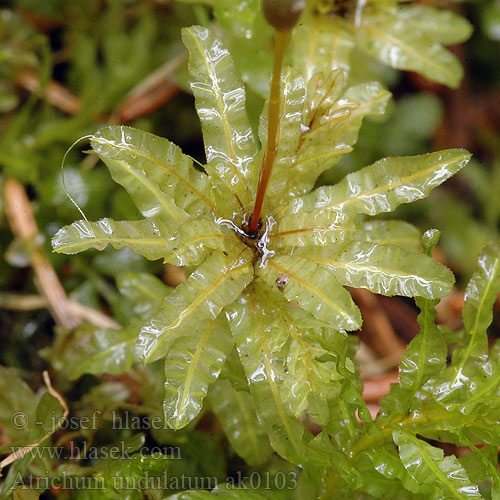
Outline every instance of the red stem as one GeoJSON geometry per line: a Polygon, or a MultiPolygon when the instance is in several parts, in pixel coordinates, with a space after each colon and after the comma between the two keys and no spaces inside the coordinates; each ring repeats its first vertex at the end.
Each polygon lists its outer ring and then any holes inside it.
{"type": "Polygon", "coordinates": [[[268,184],[272,171],[274,165],[277,152],[277,141],[279,125],[280,111],[280,94],[281,72],[283,62],[284,54],[290,38],[291,31],[275,31],[274,59],[269,102],[268,119],[268,131],[267,144],[260,173],[255,204],[249,227],[249,233],[254,234],[257,232],[262,208],[268,184]]]}

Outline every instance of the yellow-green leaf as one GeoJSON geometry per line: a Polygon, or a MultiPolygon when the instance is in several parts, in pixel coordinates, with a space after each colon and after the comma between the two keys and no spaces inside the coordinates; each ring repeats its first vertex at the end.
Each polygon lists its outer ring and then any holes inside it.
{"type": "Polygon", "coordinates": [[[286,332],[282,318],[265,305],[256,301],[252,288],[247,294],[243,296],[228,308],[228,316],[232,333],[248,380],[253,403],[260,421],[268,435],[273,449],[283,457],[295,463],[301,463],[305,460],[304,429],[298,418],[294,417],[283,401],[280,392],[280,388],[284,379],[285,360],[280,348],[284,343],[276,339],[286,339],[286,332]]]}
{"type": "Polygon", "coordinates": [[[233,340],[226,319],[219,317],[213,320],[203,321],[201,326],[190,335],[182,335],[173,342],[168,351],[165,361],[165,395],[163,403],[164,412],[167,425],[174,429],[179,429],[185,426],[199,414],[202,408],[202,404],[210,385],[217,379],[226,358],[233,346],[233,340]]]}
{"type": "Polygon", "coordinates": [[[341,97],[337,99],[340,76],[338,72],[330,73],[328,78],[317,81],[316,77],[311,81],[308,90],[308,99],[314,100],[308,104],[308,111],[299,148],[297,152],[297,159],[288,178],[288,189],[297,194],[303,194],[310,191],[321,173],[335,165],[343,155],[350,152],[357,140],[360,127],[365,116],[383,114],[391,94],[377,82],[363,83],[347,89],[341,97]],[[316,102],[318,94],[321,98],[316,102]]]}
{"type": "Polygon", "coordinates": [[[339,283],[332,272],[305,258],[297,256],[286,256],[282,255],[270,259],[264,269],[259,269],[258,273],[269,285],[277,287],[282,283],[282,294],[290,302],[295,301],[304,309],[320,320],[338,329],[355,330],[361,326],[361,316],[350,295],[339,283]]]}
{"type": "Polygon", "coordinates": [[[410,29],[417,30],[436,41],[445,45],[452,45],[461,43],[467,40],[473,32],[473,27],[467,19],[448,9],[439,9],[424,5],[403,5],[392,11],[410,29]]]}
{"type": "Polygon", "coordinates": [[[177,286],[173,293],[165,299],[154,313],[150,321],[142,327],[138,342],[138,350],[140,355],[147,363],[160,358],[166,354],[171,343],[182,335],[192,335],[199,327],[202,320],[215,319],[220,313],[223,308],[233,302],[240,294],[253,277],[252,253],[249,249],[236,256],[232,255],[226,256],[216,251],[190,275],[187,281],[177,286]]]}
{"type": "Polygon", "coordinates": [[[220,421],[224,432],[235,452],[250,465],[261,465],[268,461],[273,452],[264,428],[260,425],[249,393],[235,390],[227,380],[219,380],[213,384],[208,397],[212,411],[216,414],[220,421]]]}
{"type": "Polygon", "coordinates": [[[170,253],[172,232],[161,220],[149,219],[134,221],[115,221],[107,217],[97,222],[77,221],[60,229],[53,238],[52,243],[54,250],[59,253],[74,254],[92,248],[103,250],[109,245],[116,249],[128,247],[135,253],[143,256],[150,260],[154,260],[167,257],[170,253]]]}
{"type": "Polygon", "coordinates": [[[416,29],[411,29],[405,21],[394,13],[398,10],[378,10],[371,12],[366,9],[361,22],[355,31],[357,46],[368,54],[393,67],[399,69],[416,71],[432,80],[454,88],[458,87],[463,75],[463,69],[458,59],[449,51],[431,37],[416,29]]]}
{"type": "Polygon", "coordinates": [[[467,151],[459,149],[452,149],[428,154],[410,157],[390,157],[380,160],[369,166],[348,175],[336,185],[320,187],[310,194],[293,200],[287,208],[287,213],[294,214],[301,211],[328,210],[337,210],[341,209],[351,214],[362,213],[370,215],[393,211],[402,203],[408,203],[427,197],[431,190],[444,182],[467,164],[471,156],[467,151]]]}
{"type": "Polygon", "coordinates": [[[381,245],[371,242],[356,241],[330,245],[320,248],[312,248],[304,249],[295,254],[330,270],[338,281],[344,285],[356,288],[367,288],[373,292],[388,296],[399,295],[411,297],[420,296],[430,299],[440,298],[448,294],[454,282],[454,277],[450,270],[424,254],[413,253],[395,245],[381,245]]]}
{"type": "Polygon", "coordinates": [[[197,110],[201,121],[207,161],[206,169],[213,182],[224,193],[217,193],[228,205],[225,215],[231,215],[233,209],[240,208],[238,199],[244,206],[253,200],[254,189],[249,183],[247,178],[252,160],[256,150],[251,127],[245,109],[245,89],[242,81],[235,69],[233,61],[227,49],[219,39],[208,29],[198,26],[182,29],[182,38],[190,54],[189,69],[192,78],[191,88],[195,97],[197,110]]]}
{"type": "Polygon", "coordinates": [[[146,132],[123,126],[114,126],[101,129],[91,138],[92,148],[106,164],[114,180],[125,188],[144,217],[157,217],[169,223],[182,221],[189,215],[197,216],[214,211],[215,207],[209,196],[209,185],[207,176],[194,168],[191,159],[182,153],[179,147],[167,140],[146,132]]]}
{"type": "Polygon", "coordinates": [[[291,53],[294,66],[298,68],[304,76],[307,82],[318,72],[328,75],[333,69],[342,69],[347,76],[350,70],[349,56],[354,46],[353,37],[343,25],[341,20],[335,17],[307,15],[303,18],[293,33],[291,53]]]}
{"type": "Polygon", "coordinates": [[[171,245],[172,251],[171,255],[166,262],[176,265],[183,266],[190,264],[200,264],[210,251],[217,250],[227,253],[232,251],[236,254],[246,249],[244,244],[238,238],[232,228],[225,227],[222,222],[218,223],[207,219],[190,221],[185,223],[180,226],[172,239],[171,245]]]}

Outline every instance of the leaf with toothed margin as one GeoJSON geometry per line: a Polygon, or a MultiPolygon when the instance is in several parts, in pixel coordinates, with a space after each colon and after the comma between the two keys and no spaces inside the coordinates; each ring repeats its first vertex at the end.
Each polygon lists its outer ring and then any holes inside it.
{"type": "Polygon", "coordinates": [[[169,348],[165,360],[165,395],[163,403],[166,424],[173,429],[179,429],[185,426],[199,414],[202,408],[203,401],[208,391],[209,386],[217,379],[227,356],[233,347],[233,341],[226,318],[217,317],[216,319],[205,321],[190,335],[183,335],[177,338],[169,348]]]}
{"type": "Polygon", "coordinates": [[[57,253],[74,254],[92,248],[99,250],[103,250],[109,245],[116,249],[127,247],[137,254],[145,257],[150,260],[165,259],[171,252],[172,229],[160,220],[148,219],[133,221],[115,221],[107,217],[97,222],[90,222],[82,220],[73,223],[60,229],[52,239],[52,246],[57,253]]]}
{"type": "Polygon", "coordinates": [[[273,449],[283,457],[295,463],[302,463],[305,456],[304,438],[307,433],[298,418],[294,417],[282,399],[280,389],[285,373],[285,358],[282,349],[287,336],[285,323],[278,313],[261,302],[257,303],[255,295],[251,291],[242,296],[227,309],[227,314],[236,346],[248,380],[252,400],[261,423],[268,435],[273,449]]]}
{"type": "Polygon", "coordinates": [[[317,264],[299,256],[283,256],[275,257],[269,260],[264,268],[258,270],[258,276],[274,287],[279,276],[283,276],[286,282],[283,291],[283,296],[290,302],[295,301],[306,311],[335,328],[349,330],[357,330],[361,325],[361,316],[349,293],[339,283],[332,272],[321,267],[317,264]]]}
{"type": "Polygon", "coordinates": [[[211,409],[216,414],[220,421],[225,434],[236,453],[250,465],[260,465],[266,463],[272,454],[272,450],[266,432],[259,422],[249,393],[235,390],[228,380],[219,380],[212,385],[208,397],[211,409]]]}
{"type": "Polygon", "coordinates": [[[394,441],[398,447],[400,457],[406,469],[416,482],[419,490],[414,493],[424,493],[429,500],[450,499],[462,500],[467,499],[482,499],[478,487],[470,481],[465,471],[454,455],[445,457],[442,449],[434,447],[410,433],[398,430],[393,432],[394,441]]]}
{"type": "Polygon", "coordinates": [[[435,397],[444,404],[452,404],[458,399],[463,406],[463,401],[468,399],[475,400],[474,390],[483,386],[482,380],[478,379],[475,383],[471,382],[477,378],[478,373],[484,372],[484,377],[495,380],[497,371],[489,373],[492,367],[488,359],[488,342],[487,329],[493,319],[492,309],[500,290],[500,240],[496,239],[489,243],[480,254],[476,268],[466,289],[463,311],[464,326],[469,335],[466,344],[454,351],[451,365],[437,378],[435,386],[435,397]]]}
{"type": "Polygon", "coordinates": [[[431,191],[457,172],[467,164],[471,156],[467,151],[460,149],[452,149],[428,154],[410,157],[389,157],[378,161],[356,172],[347,175],[344,179],[334,186],[327,186],[318,188],[310,194],[293,200],[286,209],[286,213],[291,214],[302,212],[315,212],[341,209],[351,214],[362,213],[369,215],[374,215],[395,210],[400,204],[412,202],[427,197],[431,191]]]}
{"type": "Polygon", "coordinates": [[[312,248],[302,249],[295,254],[322,267],[330,270],[340,284],[357,288],[366,288],[372,292],[388,296],[397,295],[411,297],[418,296],[430,299],[441,298],[449,293],[454,282],[454,277],[450,270],[444,266],[436,262],[426,255],[410,252],[400,247],[392,245],[381,245],[371,242],[355,241],[328,245],[321,248],[312,248]]]}
{"type": "Polygon", "coordinates": [[[289,322],[288,329],[290,337],[290,343],[286,363],[287,370],[284,379],[281,392],[283,400],[289,405],[293,414],[298,417],[305,411],[317,424],[324,425],[329,421],[329,401],[336,400],[339,395],[341,387],[339,381],[343,378],[336,369],[336,357],[318,342],[312,342],[303,330],[297,328],[289,322]]]}
{"type": "Polygon", "coordinates": [[[220,191],[214,194],[220,197],[220,207],[227,205],[224,215],[231,216],[233,210],[238,210],[240,206],[237,200],[244,206],[250,203],[254,197],[254,189],[249,182],[248,177],[250,165],[256,152],[253,134],[245,109],[245,88],[235,68],[229,51],[217,37],[208,29],[198,26],[182,29],[182,39],[190,54],[189,67],[191,78],[191,88],[195,97],[196,108],[202,125],[207,161],[206,170],[212,180],[212,184],[218,186],[220,191]]]}
{"type": "Polygon", "coordinates": [[[159,218],[170,224],[184,221],[189,215],[194,216],[205,215],[216,210],[214,203],[210,200],[208,176],[194,169],[192,159],[183,154],[179,147],[167,140],[146,132],[123,126],[113,126],[100,129],[91,139],[91,146],[108,168],[114,180],[125,188],[144,217],[152,217],[159,218]]]}
{"type": "Polygon", "coordinates": [[[340,209],[337,210],[317,212],[313,214],[309,213],[301,213],[290,215],[285,215],[277,218],[276,227],[272,229],[269,238],[272,248],[278,247],[300,247],[314,245],[320,246],[339,241],[343,241],[347,238],[349,234],[354,234],[356,227],[353,220],[348,217],[345,212],[340,209]]]}
{"type": "Polygon", "coordinates": [[[311,190],[321,173],[337,164],[343,155],[350,152],[357,141],[359,132],[363,120],[366,116],[383,115],[391,94],[377,82],[363,83],[347,89],[338,97],[339,88],[343,83],[342,75],[337,72],[332,72],[327,78],[317,75],[309,82],[308,89],[308,108],[299,147],[297,151],[297,158],[287,179],[287,189],[296,194],[304,194],[311,190]],[[319,101],[315,97],[318,93],[324,95],[319,101]]]}
{"type": "Polygon", "coordinates": [[[326,75],[332,70],[339,69],[348,74],[350,70],[350,54],[355,45],[352,35],[337,16],[322,16],[304,15],[302,21],[294,30],[291,45],[291,55],[295,68],[297,66],[308,82],[316,73],[320,72],[326,75]]]}
{"type": "Polygon", "coordinates": [[[175,289],[159,306],[148,323],[142,326],[138,341],[138,355],[147,362],[151,362],[166,355],[172,342],[183,335],[191,335],[200,328],[200,321],[214,319],[219,315],[223,308],[233,302],[240,294],[253,277],[252,252],[248,248],[236,256],[232,255],[226,256],[216,251],[202,263],[189,277],[186,282],[180,284],[175,289]]]}
{"type": "Polygon", "coordinates": [[[166,261],[174,265],[183,266],[190,264],[200,264],[214,249],[227,254],[232,253],[236,254],[246,249],[246,247],[236,235],[233,229],[229,229],[221,224],[204,219],[200,220],[191,220],[181,225],[172,239],[171,244],[172,251],[171,255],[166,261]]]}

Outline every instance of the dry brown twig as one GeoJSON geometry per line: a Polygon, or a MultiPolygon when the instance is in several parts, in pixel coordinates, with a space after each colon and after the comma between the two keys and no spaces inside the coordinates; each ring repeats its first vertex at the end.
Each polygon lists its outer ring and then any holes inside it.
{"type": "Polygon", "coordinates": [[[40,84],[40,80],[37,74],[27,68],[15,74],[15,82],[22,88],[30,92],[40,92],[40,96],[45,99],[51,104],[60,110],[71,115],[77,114],[81,110],[82,104],[79,98],[62,85],[54,80],[49,81],[46,87],[42,89],[40,84]]]}
{"type": "Polygon", "coordinates": [[[15,178],[8,178],[5,183],[4,194],[7,216],[14,235],[22,241],[27,250],[31,264],[35,273],[35,283],[40,292],[47,300],[49,309],[56,322],[65,329],[73,329],[80,323],[69,307],[68,298],[54,270],[37,241],[39,237],[39,231],[31,209],[31,205],[23,187],[15,178]]]}
{"type": "Polygon", "coordinates": [[[112,319],[96,310],[84,306],[74,301],[69,300],[53,268],[44,253],[43,248],[36,242],[39,238],[39,230],[34,217],[29,200],[23,187],[16,179],[10,178],[5,182],[4,191],[4,197],[8,219],[13,233],[26,247],[30,261],[36,276],[35,283],[42,296],[26,296],[11,294],[4,294],[0,296],[0,307],[22,310],[27,310],[47,307],[57,323],[65,329],[73,329],[83,321],[87,321],[101,328],[121,329],[120,325],[112,319]]]}
{"type": "Polygon", "coordinates": [[[173,82],[172,77],[173,73],[187,60],[187,52],[183,52],[160,67],[139,83],[127,95],[117,111],[118,119],[119,123],[127,123],[138,118],[149,114],[163,105],[179,92],[178,86],[173,82]]]}
{"type": "MultiPolygon", "coordinates": [[[[37,295],[26,295],[5,293],[7,294],[0,294],[0,308],[14,310],[20,310],[27,311],[48,308],[49,304],[47,298],[37,295]]],[[[69,300],[68,303],[69,308],[73,315],[80,320],[88,322],[100,328],[122,329],[121,325],[108,316],[96,310],[81,304],[75,301],[69,300]]]]}

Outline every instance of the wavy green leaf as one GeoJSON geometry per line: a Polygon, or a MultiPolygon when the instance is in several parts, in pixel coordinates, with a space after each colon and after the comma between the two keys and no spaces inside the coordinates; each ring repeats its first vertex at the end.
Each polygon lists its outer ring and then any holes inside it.
{"type": "Polygon", "coordinates": [[[190,54],[189,69],[192,78],[191,88],[195,97],[198,114],[201,121],[207,161],[206,170],[215,185],[222,189],[221,200],[227,203],[226,215],[231,215],[233,208],[240,208],[238,200],[245,206],[253,200],[254,189],[249,183],[247,178],[252,160],[256,150],[251,127],[246,114],[245,105],[245,88],[235,68],[229,52],[215,35],[205,28],[198,26],[182,29],[182,38],[190,54]]]}
{"type": "Polygon", "coordinates": [[[415,253],[421,248],[420,241],[420,231],[414,226],[403,221],[381,220],[375,220],[356,226],[353,220],[348,218],[346,213],[341,210],[333,210],[328,212],[302,213],[280,217],[276,225],[269,235],[269,241],[272,248],[287,246],[322,246],[345,241],[359,241],[372,242],[381,245],[394,245],[415,253]]]}
{"type": "Polygon", "coordinates": [[[316,82],[316,78],[310,82],[308,89],[309,97],[323,94],[323,98],[317,103],[317,108],[309,111],[305,125],[293,170],[288,179],[288,188],[298,194],[303,194],[310,191],[321,173],[334,166],[344,154],[349,153],[357,140],[360,127],[365,116],[378,115],[383,115],[391,94],[377,82],[364,83],[348,88],[339,100],[335,99],[338,89],[339,73],[331,73],[328,78],[316,82]]]}
{"type": "Polygon", "coordinates": [[[458,87],[463,75],[463,69],[458,59],[449,51],[431,37],[416,29],[410,29],[404,20],[395,14],[398,9],[370,12],[366,9],[361,22],[355,31],[357,46],[368,54],[393,67],[399,69],[417,71],[429,79],[449,86],[454,88],[458,87]]]}
{"type": "Polygon", "coordinates": [[[209,194],[209,185],[207,176],[195,169],[192,160],[181,152],[180,148],[167,140],[146,132],[123,126],[114,126],[101,129],[91,138],[92,148],[106,164],[114,180],[125,188],[144,217],[160,218],[168,223],[178,223],[187,218],[188,214],[198,216],[216,210],[209,194]]]}
{"type": "Polygon", "coordinates": [[[320,248],[312,248],[302,249],[295,254],[330,270],[340,284],[357,288],[366,288],[373,292],[388,296],[397,295],[412,297],[419,296],[431,299],[440,298],[448,294],[454,282],[454,277],[450,270],[423,254],[414,253],[393,245],[381,245],[370,242],[357,241],[330,245],[320,248]]]}
{"type": "Polygon", "coordinates": [[[461,500],[465,498],[482,499],[478,487],[470,481],[465,471],[454,455],[445,457],[443,450],[432,446],[405,431],[393,431],[394,440],[399,449],[399,455],[405,467],[413,478],[419,483],[421,492],[426,494],[426,498],[430,500],[436,500],[445,498],[461,500]]]}
{"type": "Polygon", "coordinates": [[[381,245],[395,245],[411,252],[417,252],[421,249],[420,238],[420,230],[411,224],[404,221],[392,220],[372,220],[362,224],[352,237],[355,240],[372,242],[381,245]]]}
{"type": "Polygon", "coordinates": [[[323,210],[343,210],[351,214],[360,213],[371,215],[393,211],[402,203],[408,203],[424,198],[429,195],[430,191],[442,183],[466,165],[471,157],[470,153],[460,149],[453,149],[411,157],[390,157],[380,160],[369,166],[348,175],[336,185],[320,187],[310,194],[292,201],[287,208],[287,213],[294,214],[304,211],[323,210]]]}
{"type": "Polygon", "coordinates": [[[474,347],[478,347],[481,343],[485,348],[487,342],[486,331],[493,319],[492,309],[495,302],[500,291],[500,238],[489,243],[479,256],[477,266],[466,288],[463,309],[463,315],[464,325],[471,338],[469,344],[469,348],[470,352],[475,351],[474,347]]]}
{"type": "Polygon", "coordinates": [[[86,328],[84,336],[80,338],[76,355],[71,357],[71,361],[70,379],[74,380],[87,373],[92,374],[120,374],[130,369],[136,359],[135,346],[137,339],[137,331],[133,328],[129,328],[121,330],[90,328],[86,328]],[[87,340],[83,342],[85,336],[87,340]]]}
{"type": "Polygon", "coordinates": [[[304,76],[307,82],[318,72],[328,75],[333,69],[342,69],[347,76],[350,70],[349,58],[354,45],[353,37],[337,17],[317,16],[309,15],[304,17],[294,31],[292,40],[291,55],[294,65],[304,76]]]}
{"type": "Polygon", "coordinates": [[[329,402],[339,395],[341,387],[338,382],[342,378],[336,369],[335,357],[321,345],[309,342],[293,324],[289,324],[288,330],[291,339],[286,363],[287,371],[281,392],[283,399],[289,406],[293,414],[298,417],[306,410],[311,418],[320,425],[327,424],[329,417],[329,402]]]}
{"type": "Polygon", "coordinates": [[[417,30],[436,41],[445,45],[452,45],[461,43],[467,40],[471,35],[473,31],[473,27],[467,19],[448,9],[438,9],[425,5],[405,5],[393,10],[393,13],[410,29],[417,30]]]}
{"type": "MultiPolygon", "coordinates": [[[[420,328],[419,334],[414,338],[406,349],[399,365],[399,385],[391,387],[391,392],[382,399],[381,404],[385,414],[393,416],[395,412],[400,415],[405,415],[410,408],[420,408],[422,397],[418,394],[423,385],[430,379],[440,374],[446,365],[448,350],[443,334],[435,323],[437,302],[424,299],[416,299],[421,312],[418,317],[420,328]]],[[[427,391],[424,391],[423,398],[427,397],[427,391]]]]}
{"type": "MultiPolygon", "coordinates": [[[[328,423],[323,426],[324,431],[334,439],[336,446],[344,452],[351,453],[351,449],[370,427],[371,423],[371,418],[362,397],[362,384],[357,367],[353,360],[356,350],[357,339],[352,336],[336,334],[332,340],[330,350],[337,352],[337,371],[343,376],[340,394],[338,398],[329,402],[330,416],[328,423]]],[[[353,471],[352,481],[356,481],[357,472],[353,471]]]]}
{"type": "Polygon", "coordinates": [[[269,236],[269,240],[272,247],[297,246],[297,247],[313,245],[322,246],[339,241],[343,241],[351,235],[355,235],[356,231],[353,220],[349,219],[343,209],[338,210],[324,211],[320,211],[313,213],[300,213],[282,216],[277,219],[276,228],[273,228],[269,236]]]}
{"type": "MultiPolygon", "coordinates": [[[[334,106],[338,106],[337,102],[341,96],[345,85],[345,77],[342,70],[335,70],[324,73],[315,73],[308,79],[306,87],[306,101],[303,116],[303,125],[310,128],[315,121],[318,127],[318,119],[323,115],[328,115],[329,110],[334,106]]],[[[354,106],[347,103],[345,107],[347,111],[354,106]]],[[[329,116],[330,121],[333,118],[329,116]]],[[[343,114],[347,115],[347,112],[343,114]]]]}
{"type": "Polygon", "coordinates": [[[492,313],[493,305],[500,290],[500,240],[494,240],[484,248],[478,259],[478,264],[466,289],[463,313],[464,323],[469,336],[466,345],[454,351],[451,365],[441,375],[436,382],[435,397],[444,404],[451,405],[457,400],[461,402],[469,399],[471,403],[477,400],[477,396],[471,396],[475,389],[480,390],[483,395],[487,395],[488,391],[484,387],[480,389],[484,382],[482,378],[473,383],[472,382],[479,373],[492,381],[497,378],[497,370],[486,375],[491,368],[491,361],[487,361],[488,339],[486,331],[493,318],[492,313]]]}
{"type": "Polygon", "coordinates": [[[176,232],[171,242],[172,254],[166,261],[174,265],[183,266],[190,264],[197,264],[201,263],[211,251],[216,250],[227,254],[230,252],[237,254],[245,249],[245,245],[243,245],[236,235],[233,228],[224,227],[223,222],[214,222],[206,219],[189,221],[181,225],[176,232]]]}
{"type": "Polygon", "coordinates": [[[286,340],[287,334],[285,326],[279,315],[270,308],[266,308],[264,303],[257,302],[253,293],[243,296],[228,308],[228,316],[232,333],[247,377],[254,406],[260,421],[268,435],[273,449],[283,457],[295,463],[303,463],[305,455],[305,447],[303,442],[305,431],[299,420],[294,417],[283,401],[280,392],[285,370],[285,355],[280,351],[286,340]]]}
{"type": "Polygon", "coordinates": [[[337,281],[333,273],[313,262],[302,257],[282,255],[269,260],[266,268],[259,270],[258,274],[269,284],[276,287],[278,278],[287,282],[282,291],[284,297],[290,302],[297,301],[300,306],[320,320],[338,329],[355,330],[361,326],[361,316],[359,310],[354,304],[350,295],[337,281]]]}
{"type": "Polygon", "coordinates": [[[418,317],[420,332],[407,348],[401,361],[399,369],[399,380],[402,388],[410,390],[411,396],[410,400],[425,382],[440,372],[446,366],[447,348],[443,334],[437,326],[435,320],[437,314],[435,308],[437,301],[421,300],[416,300],[421,312],[418,317]]]}
{"type": "Polygon", "coordinates": [[[469,440],[461,434],[460,438],[466,442],[472,452],[464,456],[459,458],[460,462],[466,471],[471,481],[478,483],[482,482],[488,484],[490,480],[492,481],[491,496],[492,500],[498,500],[500,491],[500,475],[498,469],[498,448],[495,446],[485,446],[479,449],[469,440]]]}
{"type": "Polygon", "coordinates": [[[249,393],[235,390],[228,380],[219,380],[213,384],[208,397],[212,411],[216,414],[220,421],[224,432],[235,452],[250,465],[262,465],[268,461],[272,453],[268,438],[264,428],[260,425],[249,393]]]}
{"type": "Polygon", "coordinates": [[[126,298],[134,314],[142,318],[148,318],[154,310],[173,290],[158,278],[148,273],[133,271],[127,271],[117,276],[117,286],[120,294],[126,298]]]}
{"type": "Polygon", "coordinates": [[[52,239],[52,245],[55,252],[67,254],[75,254],[91,248],[103,250],[109,245],[116,249],[127,247],[137,254],[145,257],[150,260],[164,259],[170,254],[172,231],[165,223],[158,219],[147,219],[135,221],[115,221],[108,218],[104,218],[96,222],[90,222],[82,220],[73,223],[60,229],[52,239]]]}
{"type": "Polygon", "coordinates": [[[226,256],[218,252],[214,253],[190,275],[187,281],[177,286],[174,291],[164,300],[153,314],[151,320],[142,327],[138,341],[138,351],[140,355],[147,363],[163,357],[166,353],[172,341],[183,335],[192,335],[194,330],[199,328],[200,321],[214,319],[218,316],[223,308],[234,301],[240,294],[253,277],[252,259],[254,255],[247,249],[238,256],[226,256]]]}
{"type": "Polygon", "coordinates": [[[425,495],[419,493],[419,485],[408,472],[401,461],[396,448],[391,441],[387,441],[373,449],[366,450],[364,454],[369,460],[363,460],[358,466],[362,475],[364,480],[363,489],[375,497],[385,497],[401,500],[405,499],[410,500],[426,500],[425,495]]]}
{"type": "Polygon", "coordinates": [[[163,403],[164,412],[167,425],[174,429],[179,429],[185,426],[199,414],[202,408],[202,404],[210,386],[218,377],[227,356],[233,346],[233,340],[225,318],[217,318],[202,323],[193,334],[180,336],[171,345],[165,358],[165,395],[163,403]]]}

